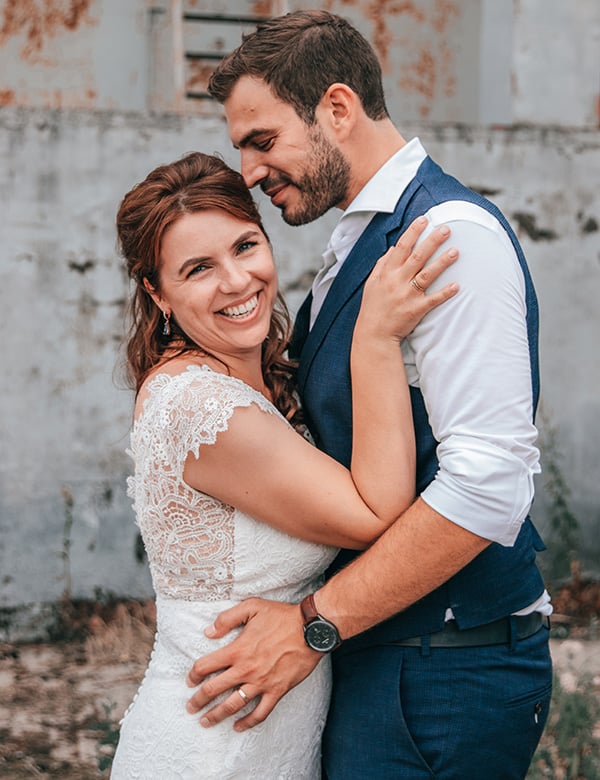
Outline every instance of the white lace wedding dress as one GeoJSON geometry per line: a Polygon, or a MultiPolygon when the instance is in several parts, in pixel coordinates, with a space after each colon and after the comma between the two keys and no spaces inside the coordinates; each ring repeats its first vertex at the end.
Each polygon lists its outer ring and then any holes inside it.
{"type": "Polygon", "coordinates": [[[245,383],[202,366],[190,366],[178,376],[159,374],[148,384],[149,396],[131,434],[131,453],[135,462],[135,475],[129,479],[129,490],[149,559],[157,605],[157,631],[153,652],[143,681],[122,722],[119,745],[113,763],[112,780],[143,780],[257,778],[264,780],[313,780],[320,777],[320,740],[330,693],[330,675],[327,657],[306,680],[287,694],[264,723],[241,734],[234,732],[232,719],[208,729],[199,726],[199,715],[189,715],[184,707],[192,692],[186,685],[185,676],[194,660],[231,640],[233,634],[221,640],[208,640],[202,632],[221,611],[250,596],[297,602],[318,586],[321,574],[335,556],[336,549],[309,543],[288,536],[187,485],[182,478],[185,460],[189,452],[202,459],[202,448],[214,443],[219,433],[225,430],[236,408],[255,404],[266,414],[280,414],[271,403],[245,383]]]}

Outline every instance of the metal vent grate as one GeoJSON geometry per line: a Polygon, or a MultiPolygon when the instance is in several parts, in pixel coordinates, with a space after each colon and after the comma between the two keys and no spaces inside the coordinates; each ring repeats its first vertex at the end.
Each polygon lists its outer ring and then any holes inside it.
{"type": "Polygon", "coordinates": [[[231,13],[216,13],[185,11],[183,15],[184,91],[186,100],[197,101],[213,100],[207,90],[209,78],[218,63],[239,45],[243,33],[251,32],[257,23],[278,13],[280,2],[262,3],[268,8],[269,13],[253,14],[231,13]]]}

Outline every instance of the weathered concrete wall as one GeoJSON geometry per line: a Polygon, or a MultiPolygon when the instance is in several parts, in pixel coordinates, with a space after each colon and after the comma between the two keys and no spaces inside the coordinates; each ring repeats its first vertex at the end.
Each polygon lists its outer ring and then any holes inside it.
{"type": "MultiPolygon", "coordinates": [[[[152,41],[169,39],[172,2],[151,3],[165,12],[149,17],[146,2],[73,2],[83,12],[76,20],[66,16],[37,50],[29,40],[31,15],[6,16],[7,8],[39,11],[42,4],[0,2],[0,150],[0,308],[5,333],[0,387],[0,630],[36,632],[43,616],[34,605],[54,603],[65,593],[85,598],[104,593],[141,597],[152,592],[124,484],[131,465],[126,454],[133,396],[114,379],[128,288],[115,247],[114,216],[122,195],[152,167],[196,148],[220,153],[235,166],[237,162],[218,111],[194,108],[173,98],[173,112],[156,112],[157,96],[151,80],[152,41]],[[27,44],[36,53],[33,65],[24,54],[27,44]]],[[[600,10],[594,0],[578,0],[568,21],[560,15],[561,0],[533,1],[507,3],[510,13],[500,16],[492,0],[427,0],[405,4],[332,2],[323,4],[352,18],[389,59],[386,77],[391,113],[406,136],[420,135],[432,155],[449,171],[496,201],[518,230],[538,288],[542,314],[541,347],[544,415],[559,432],[564,477],[572,492],[571,506],[583,527],[580,554],[586,567],[598,570],[600,505],[597,462],[600,437],[600,357],[595,343],[600,327],[600,239],[598,93],[600,10]],[[544,93],[545,77],[535,63],[542,42],[553,51],[545,57],[553,88],[544,93]],[[500,51],[496,69],[482,62],[482,52],[500,51]],[[432,54],[448,51],[439,63],[432,54]],[[493,88],[499,101],[488,99],[493,88]]],[[[337,214],[302,228],[285,227],[276,211],[264,200],[260,206],[276,250],[283,288],[294,310],[308,287],[337,214]]],[[[534,514],[543,527],[547,511],[542,477],[534,514]]]]}
{"type": "MultiPolygon", "coordinates": [[[[124,325],[124,302],[129,291],[115,247],[114,217],[122,195],[156,165],[197,147],[222,153],[233,165],[236,160],[226,138],[222,121],[172,116],[53,111],[0,108],[0,265],[3,283],[0,289],[0,305],[7,328],[0,379],[0,437],[3,445],[0,463],[0,608],[59,599],[66,590],[76,597],[91,597],[97,590],[132,596],[146,595],[151,591],[146,566],[136,545],[137,534],[124,484],[131,465],[126,454],[133,396],[113,376],[124,325]]],[[[308,283],[305,271],[316,270],[319,260],[311,247],[324,245],[333,220],[310,231],[290,231],[275,213],[263,207],[293,306],[308,283]]]]}
{"type": "Polygon", "coordinates": [[[309,0],[127,0],[0,0],[0,105],[57,109],[182,111],[186,113],[214,114],[213,104],[185,98],[186,88],[204,80],[213,60],[185,63],[185,51],[220,55],[237,45],[242,31],[253,29],[252,18],[304,8],[322,7],[346,17],[370,39],[381,60],[388,102],[404,120],[510,125],[514,123],[596,127],[600,124],[600,6],[596,0],[501,0],[325,0],[320,3],[309,0]],[[181,21],[185,12],[201,16],[199,21],[181,21]],[[211,16],[230,18],[229,22],[211,21],[211,16]]]}

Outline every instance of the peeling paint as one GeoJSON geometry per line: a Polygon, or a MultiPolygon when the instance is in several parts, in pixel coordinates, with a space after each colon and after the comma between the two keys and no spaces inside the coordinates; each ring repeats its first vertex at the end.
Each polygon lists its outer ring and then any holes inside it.
{"type": "Polygon", "coordinates": [[[0,105],[2,106],[15,105],[15,92],[11,89],[7,89],[3,90],[0,90],[0,105]]]}
{"type": "Polygon", "coordinates": [[[450,0],[436,0],[434,11],[432,16],[431,23],[434,29],[438,34],[442,35],[446,33],[453,19],[460,19],[461,11],[457,3],[450,0]]]}
{"type": "Polygon", "coordinates": [[[95,262],[89,259],[85,261],[80,263],[73,261],[69,261],[68,265],[69,269],[77,272],[83,275],[88,271],[93,269],[95,266],[95,262]]]}
{"type": "Polygon", "coordinates": [[[536,215],[524,212],[514,212],[512,216],[518,227],[518,229],[523,231],[530,239],[536,242],[541,241],[552,241],[557,239],[558,235],[553,231],[549,229],[538,228],[536,222],[536,215]]]}
{"type": "Polygon", "coordinates": [[[251,4],[251,11],[252,15],[259,16],[263,16],[267,17],[275,14],[274,3],[270,0],[257,0],[251,4]]]}
{"type": "Polygon", "coordinates": [[[186,80],[186,89],[189,91],[194,91],[207,92],[209,79],[214,69],[214,62],[197,60],[189,62],[188,71],[188,76],[186,80]]]}
{"type": "MultiPolygon", "coordinates": [[[[428,117],[434,100],[439,93],[449,97],[455,96],[457,85],[454,62],[454,53],[446,38],[451,24],[460,17],[461,11],[458,3],[451,0],[436,0],[432,11],[428,14],[413,0],[371,0],[364,8],[364,16],[373,23],[372,42],[380,60],[383,73],[389,73],[391,69],[389,53],[395,45],[405,45],[394,33],[390,23],[390,19],[404,16],[409,17],[412,23],[423,26],[427,25],[432,28],[433,34],[426,37],[432,42],[416,48],[412,61],[404,67],[399,80],[400,87],[408,92],[421,96],[423,100],[418,109],[420,117],[424,119],[428,117]]],[[[343,4],[354,5],[353,0],[342,0],[343,4]]],[[[414,39],[407,44],[416,46],[414,39]]],[[[328,2],[330,9],[333,4],[328,2]]]]}
{"type": "Polygon", "coordinates": [[[418,58],[407,68],[407,72],[400,80],[400,86],[410,92],[418,93],[426,99],[426,102],[422,103],[419,108],[419,113],[422,118],[426,118],[430,112],[431,106],[431,102],[435,94],[436,78],[436,68],[435,61],[431,52],[427,47],[422,47],[419,51],[418,58]]]}
{"type": "Polygon", "coordinates": [[[54,37],[65,31],[75,31],[84,23],[88,24],[92,21],[88,13],[93,0],[5,0],[4,4],[2,22],[0,29],[0,46],[11,37],[26,35],[26,41],[20,52],[23,59],[31,59],[41,52],[47,38],[54,37]]]}
{"type": "Polygon", "coordinates": [[[584,221],[581,227],[581,233],[592,233],[597,232],[600,228],[598,221],[593,217],[590,216],[584,221]]]}
{"type": "Polygon", "coordinates": [[[469,189],[471,189],[481,195],[481,196],[489,199],[496,198],[502,194],[502,190],[483,186],[478,187],[473,185],[469,185],[469,189]]]}
{"type": "Polygon", "coordinates": [[[392,16],[397,17],[405,15],[412,17],[418,23],[423,23],[426,18],[424,12],[417,7],[416,3],[411,0],[400,2],[393,0],[372,0],[367,7],[366,16],[372,20],[374,27],[373,44],[379,56],[384,72],[389,71],[389,63],[388,54],[390,45],[394,42],[394,37],[388,26],[388,17],[392,16]]]}

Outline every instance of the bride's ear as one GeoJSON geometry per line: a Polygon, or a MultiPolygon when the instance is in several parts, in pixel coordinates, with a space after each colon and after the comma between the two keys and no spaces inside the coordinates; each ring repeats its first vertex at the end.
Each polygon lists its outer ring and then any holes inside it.
{"type": "Polygon", "coordinates": [[[163,310],[163,305],[162,298],[146,277],[143,277],[143,285],[146,291],[150,296],[159,309],[163,310]]]}

